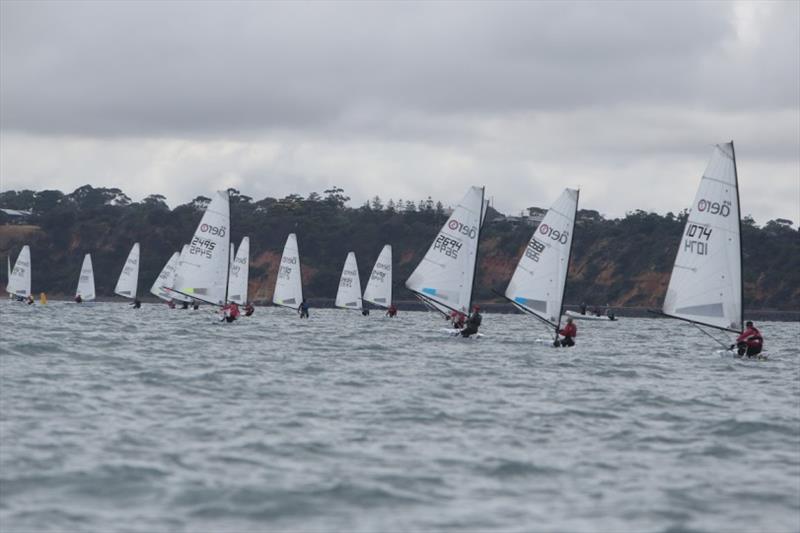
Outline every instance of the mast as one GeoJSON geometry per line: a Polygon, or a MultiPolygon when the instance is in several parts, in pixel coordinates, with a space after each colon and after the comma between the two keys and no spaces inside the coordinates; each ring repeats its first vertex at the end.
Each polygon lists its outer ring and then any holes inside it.
{"type": "Polygon", "coordinates": [[[740,273],[740,334],[744,329],[744,313],[743,308],[744,294],[743,273],[742,240],[742,227],[741,206],[739,193],[738,176],[734,144],[733,139],[730,142],[734,168],[734,175],[737,203],[737,211],[739,230],[739,251],[740,273]]]}
{"type": "Polygon", "coordinates": [[[577,214],[578,210],[580,189],[576,189],[576,195],[575,208],[573,220],[573,234],[570,240],[570,246],[566,268],[566,272],[564,284],[562,291],[560,308],[558,313],[557,324],[555,330],[555,339],[558,340],[558,334],[560,327],[564,305],[564,297],[565,297],[568,280],[568,274],[571,261],[571,257],[574,244],[575,231],[577,227],[577,214]]]}
{"type": "Polygon", "coordinates": [[[467,314],[471,314],[473,307],[473,301],[474,291],[477,275],[478,258],[480,241],[484,211],[485,205],[484,207],[485,186],[481,188],[481,196],[480,209],[481,209],[479,218],[478,229],[476,237],[477,240],[476,245],[475,259],[473,267],[473,274],[469,305],[467,310],[467,314]]]}

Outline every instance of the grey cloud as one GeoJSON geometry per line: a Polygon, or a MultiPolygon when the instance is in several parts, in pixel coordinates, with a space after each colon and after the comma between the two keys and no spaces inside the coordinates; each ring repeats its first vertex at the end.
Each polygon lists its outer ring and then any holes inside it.
{"type": "MultiPolygon", "coordinates": [[[[733,3],[588,2],[576,3],[309,3],[3,2],[0,6],[0,100],[3,128],[45,134],[149,136],[175,134],[209,136],[234,132],[327,129],[335,131],[359,126],[349,118],[375,110],[390,115],[493,115],[535,110],[566,110],[619,105],[691,105],[711,109],[776,109],[798,105],[797,3],[775,4],[769,29],[744,57],[734,57],[736,36],[733,3]]],[[[369,133],[392,136],[392,129],[369,133]]]]}

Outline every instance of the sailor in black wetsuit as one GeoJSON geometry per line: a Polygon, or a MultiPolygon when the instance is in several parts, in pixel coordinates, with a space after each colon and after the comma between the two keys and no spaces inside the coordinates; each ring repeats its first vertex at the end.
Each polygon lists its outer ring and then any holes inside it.
{"type": "Polygon", "coordinates": [[[134,309],[139,309],[141,306],[141,301],[140,301],[137,299],[135,299],[132,305],[134,309]]]}
{"type": "Polygon", "coordinates": [[[298,309],[299,314],[300,318],[309,318],[309,306],[307,303],[305,299],[303,299],[298,309]]]}
{"type": "Polygon", "coordinates": [[[465,328],[461,330],[461,335],[465,338],[477,333],[482,321],[482,317],[479,311],[479,306],[475,304],[473,311],[467,319],[465,328]]]}

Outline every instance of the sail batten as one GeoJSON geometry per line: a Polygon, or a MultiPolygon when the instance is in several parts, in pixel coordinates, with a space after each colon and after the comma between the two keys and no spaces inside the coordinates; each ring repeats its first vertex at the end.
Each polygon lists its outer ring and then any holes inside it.
{"type": "Polygon", "coordinates": [[[699,324],[734,331],[742,331],[742,317],[740,210],[739,204],[737,174],[732,142],[715,146],[710,160],[701,180],[689,215],[683,231],[663,306],[664,314],[699,324]]]}
{"type": "Polygon", "coordinates": [[[301,304],[303,300],[302,279],[298,245],[296,236],[293,232],[287,238],[283,251],[276,278],[276,282],[273,294],[273,304],[295,309],[301,304]]]}

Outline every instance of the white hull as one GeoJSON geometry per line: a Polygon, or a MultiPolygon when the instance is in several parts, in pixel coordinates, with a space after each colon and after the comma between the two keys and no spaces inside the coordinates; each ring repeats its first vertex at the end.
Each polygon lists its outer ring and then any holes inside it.
{"type": "Polygon", "coordinates": [[[581,320],[607,321],[615,321],[618,319],[614,318],[613,320],[607,316],[599,316],[588,314],[584,315],[578,312],[570,311],[566,311],[565,314],[566,317],[570,317],[574,319],[581,320]]]}

